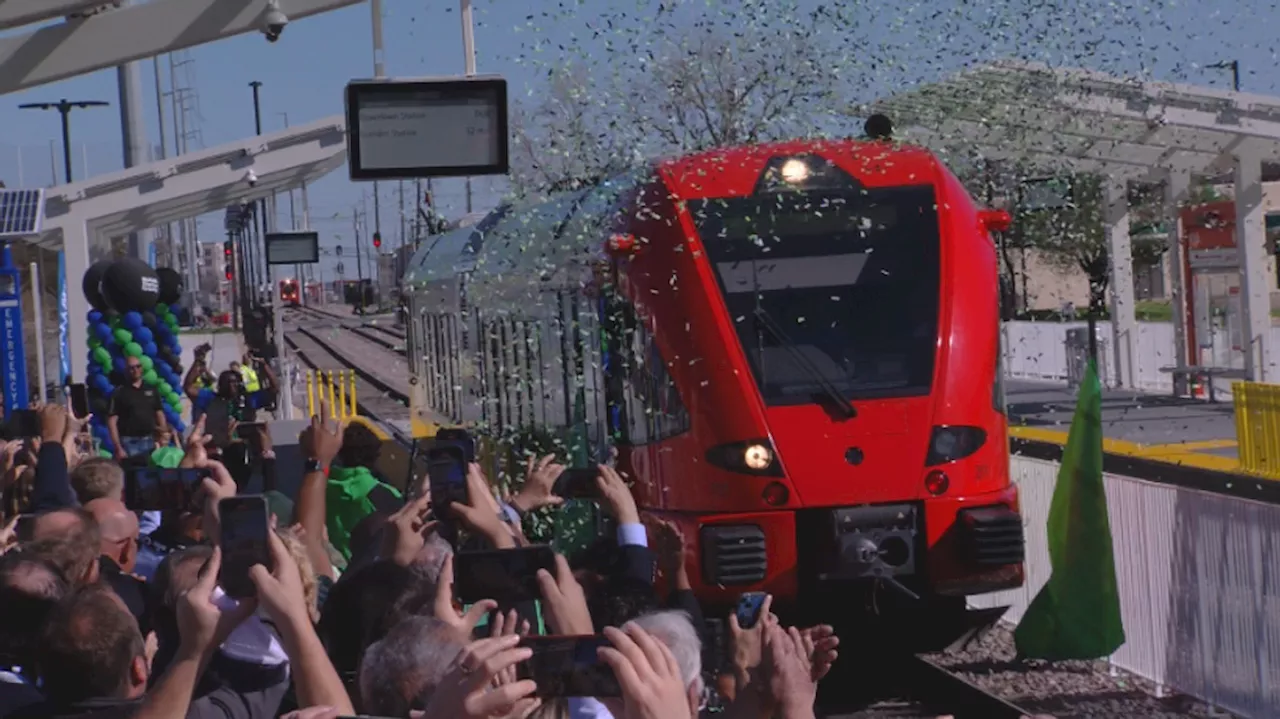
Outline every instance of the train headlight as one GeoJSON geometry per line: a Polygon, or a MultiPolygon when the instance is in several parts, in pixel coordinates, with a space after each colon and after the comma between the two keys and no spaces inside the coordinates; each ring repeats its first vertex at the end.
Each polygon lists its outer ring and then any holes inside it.
{"type": "Polygon", "coordinates": [[[784,473],[780,462],[770,440],[766,438],[756,438],[719,445],[706,450],[706,459],[712,465],[728,471],[755,476],[782,477],[784,473]]]}
{"type": "Polygon", "coordinates": [[[751,444],[744,450],[743,457],[744,464],[750,469],[758,471],[767,469],[773,463],[773,454],[770,448],[762,444],[751,444]]]}
{"type": "Polygon", "coordinates": [[[809,166],[803,161],[798,159],[788,159],[782,166],[780,172],[782,178],[786,183],[795,184],[803,182],[809,178],[810,174],[809,166]]]}
{"type": "Polygon", "coordinates": [[[928,452],[925,463],[926,466],[933,466],[955,461],[974,454],[982,447],[986,439],[986,432],[982,428],[967,426],[935,426],[931,434],[928,452]]]}

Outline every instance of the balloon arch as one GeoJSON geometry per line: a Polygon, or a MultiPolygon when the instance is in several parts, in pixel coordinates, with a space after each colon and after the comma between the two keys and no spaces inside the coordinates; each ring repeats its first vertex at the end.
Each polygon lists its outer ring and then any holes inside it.
{"type": "Polygon", "coordinates": [[[86,382],[93,414],[92,432],[106,450],[114,452],[106,423],[110,398],[116,388],[126,382],[126,357],[138,357],[144,370],[143,383],[159,392],[168,424],[180,433],[185,430],[180,414],[183,371],[177,314],[182,288],[181,276],[171,268],[153,269],[140,259],[125,258],[95,263],[83,276],[83,291],[92,310],[88,313],[86,382]]]}

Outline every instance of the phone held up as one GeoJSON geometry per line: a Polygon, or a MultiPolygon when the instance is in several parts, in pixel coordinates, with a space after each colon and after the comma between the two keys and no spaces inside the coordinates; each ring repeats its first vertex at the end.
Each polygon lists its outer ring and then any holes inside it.
{"type": "Polygon", "coordinates": [[[531,658],[519,664],[517,668],[518,679],[532,679],[537,685],[536,695],[542,697],[621,697],[621,688],[611,667],[598,658],[598,648],[610,646],[610,642],[601,635],[584,636],[530,636],[522,638],[520,646],[533,650],[531,658]]]}
{"type": "Polygon", "coordinates": [[[211,476],[210,470],[193,468],[159,468],[143,467],[131,469],[126,476],[125,501],[129,507],[145,511],[184,510],[196,508],[196,497],[204,478],[211,476]]]}
{"type": "Polygon", "coordinates": [[[554,494],[565,499],[600,499],[598,480],[599,471],[596,467],[580,468],[566,468],[557,479],[553,488],[554,494]]]}
{"type": "Polygon", "coordinates": [[[555,554],[548,544],[508,549],[458,552],[454,554],[454,589],[458,600],[467,605],[486,599],[493,599],[504,605],[536,600],[542,596],[537,578],[538,570],[545,569],[554,575],[556,571],[555,554]]]}
{"type": "Polygon", "coordinates": [[[70,402],[72,414],[78,419],[83,419],[89,416],[90,412],[90,408],[88,394],[86,385],[82,383],[74,383],[67,386],[68,395],[70,402]]]}
{"type": "Polygon", "coordinates": [[[224,498],[219,503],[221,561],[219,584],[229,597],[239,599],[254,596],[255,588],[248,571],[256,564],[261,564],[269,571],[274,569],[269,537],[271,532],[268,506],[265,498],[259,494],[224,498]]]}
{"type": "Polygon", "coordinates": [[[741,595],[735,609],[735,616],[741,629],[753,629],[760,620],[764,602],[767,596],[765,592],[746,592],[741,595]]]}

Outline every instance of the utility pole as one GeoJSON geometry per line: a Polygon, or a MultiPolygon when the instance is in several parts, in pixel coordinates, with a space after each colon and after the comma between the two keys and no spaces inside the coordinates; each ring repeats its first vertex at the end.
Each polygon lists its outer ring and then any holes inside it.
{"type": "MultiPolygon", "coordinates": [[[[464,70],[467,77],[475,76],[476,72],[476,61],[474,41],[474,26],[471,0],[460,0],[460,14],[462,26],[462,32],[464,55],[464,70]]],[[[473,210],[472,178],[468,176],[465,180],[466,202],[466,210],[469,215],[473,210]]]]}
{"type": "Polygon", "coordinates": [[[362,254],[362,241],[360,235],[360,224],[361,209],[358,205],[353,208],[353,234],[356,252],[357,266],[357,314],[363,314],[365,297],[363,281],[362,254]]]}

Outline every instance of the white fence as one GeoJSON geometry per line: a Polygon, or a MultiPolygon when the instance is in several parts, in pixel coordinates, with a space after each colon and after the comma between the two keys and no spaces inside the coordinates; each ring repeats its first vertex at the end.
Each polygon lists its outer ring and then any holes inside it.
{"type": "MultiPolygon", "coordinates": [[[[1006,375],[1013,378],[1064,381],[1068,378],[1065,340],[1068,329],[1088,327],[1085,322],[1041,322],[1011,321],[1003,323],[1003,340],[1006,375]]],[[[1137,389],[1158,392],[1172,391],[1172,377],[1158,369],[1176,364],[1173,324],[1168,322],[1139,322],[1133,349],[1133,365],[1137,380],[1137,389]]],[[[1106,355],[1100,362],[1105,372],[1104,382],[1109,386],[1116,386],[1113,326],[1110,322],[1099,322],[1097,326],[1105,343],[1106,355]]],[[[1243,354],[1226,346],[1226,333],[1219,332],[1212,335],[1215,343],[1211,353],[1215,366],[1242,365],[1243,354]]],[[[1280,328],[1271,328],[1272,347],[1280,347],[1280,328]]],[[[1229,382],[1223,381],[1216,388],[1229,393],[1229,382]]]]}
{"type": "MultiPolygon", "coordinates": [[[[1126,642],[1112,658],[1114,665],[1246,717],[1280,717],[1280,507],[1107,474],[1105,478],[1126,642]]],[[[1049,578],[1046,524],[1058,463],[1014,456],[1011,471],[1019,485],[1027,539],[1027,582],[1023,588],[973,599],[976,606],[1011,605],[1006,619],[1018,621],[1032,598],[1049,578]]]]}

